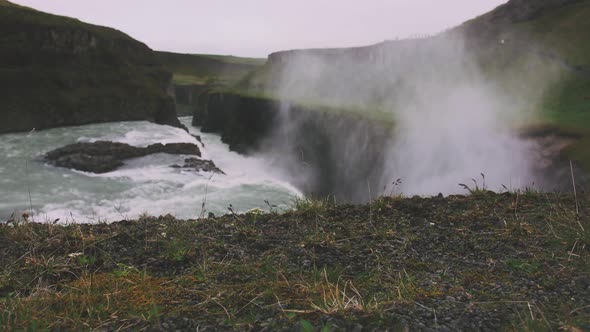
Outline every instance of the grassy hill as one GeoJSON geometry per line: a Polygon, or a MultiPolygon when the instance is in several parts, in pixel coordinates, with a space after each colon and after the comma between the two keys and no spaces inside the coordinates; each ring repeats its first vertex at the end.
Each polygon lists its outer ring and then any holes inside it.
{"type": "MultiPolygon", "coordinates": [[[[491,12],[467,22],[458,28],[464,32],[477,50],[481,65],[491,76],[510,87],[515,77],[530,76],[529,67],[532,62],[540,63],[542,67],[552,67],[558,68],[558,74],[551,77],[552,83],[544,93],[536,111],[538,115],[535,126],[546,127],[558,134],[574,134],[582,138],[562,152],[566,157],[580,161],[584,168],[590,172],[590,151],[586,148],[590,143],[590,44],[586,41],[590,40],[590,1],[585,0],[569,1],[552,0],[554,1],[511,1],[491,12]]],[[[536,86],[535,80],[530,80],[530,86],[536,86]]]]}
{"type": "Polygon", "coordinates": [[[522,76],[526,62],[535,59],[544,61],[545,65],[556,65],[561,69],[560,76],[545,97],[542,107],[545,120],[559,124],[590,129],[590,44],[586,41],[590,40],[590,1],[581,1],[512,1],[487,14],[465,23],[458,29],[464,32],[477,50],[483,68],[514,72],[522,76]],[[528,8],[524,4],[532,4],[528,8]]]}
{"type": "Polygon", "coordinates": [[[266,59],[252,58],[247,58],[231,56],[200,54],[180,54],[160,51],[156,52],[158,60],[164,64],[165,68],[174,74],[173,82],[177,85],[204,84],[211,83],[226,85],[232,85],[236,83],[246,75],[252,71],[260,67],[265,63],[266,59]]]}
{"type": "Polygon", "coordinates": [[[148,120],[167,124],[178,125],[173,102],[166,94],[166,89],[171,80],[171,74],[160,65],[152,50],[142,43],[115,29],[87,24],[75,19],[48,14],[2,0],[0,8],[0,84],[3,88],[0,92],[0,132],[25,131],[61,126],[100,122],[131,120],[148,120]]]}
{"type": "Polygon", "coordinates": [[[167,70],[173,73],[173,84],[175,101],[177,110],[180,115],[192,115],[197,108],[197,100],[202,93],[210,89],[231,88],[235,86],[264,64],[267,59],[250,58],[246,58],[231,56],[200,54],[180,54],[160,51],[156,53],[158,61],[162,63],[167,70]]]}

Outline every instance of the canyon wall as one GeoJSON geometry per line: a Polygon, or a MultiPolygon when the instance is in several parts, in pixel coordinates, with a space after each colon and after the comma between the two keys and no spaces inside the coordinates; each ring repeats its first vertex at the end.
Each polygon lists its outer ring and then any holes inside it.
{"type": "Polygon", "coordinates": [[[75,19],[48,14],[6,2],[0,8],[0,125],[0,133],[21,131],[102,122],[137,120],[146,120],[180,127],[176,114],[174,102],[166,93],[173,76],[164,69],[157,60],[152,50],[145,45],[114,29],[86,24],[75,19]]]}

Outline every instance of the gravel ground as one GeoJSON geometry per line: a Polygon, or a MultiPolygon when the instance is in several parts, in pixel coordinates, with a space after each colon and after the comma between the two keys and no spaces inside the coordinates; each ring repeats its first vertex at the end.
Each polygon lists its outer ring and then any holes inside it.
{"type": "Polygon", "coordinates": [[[576,200],[572,195],[533,193],[520,194],[479,192],[472,195],[424,198],[381,198],[368,205],[331,205],[321,201],[298,201],[293,211],[281,213],[252,213],[199,220],[177,220],[171,216],[149,217],[107,224],[63,226],[25,222],[0,226],[0,314],[0,327],[15,329],[35,326],[49,329],[181,331],[188,330],[333,331],[413,330],[436,331],[558,330],[575,331],[590,330],[590,223],[587,193],[576,200]]]}

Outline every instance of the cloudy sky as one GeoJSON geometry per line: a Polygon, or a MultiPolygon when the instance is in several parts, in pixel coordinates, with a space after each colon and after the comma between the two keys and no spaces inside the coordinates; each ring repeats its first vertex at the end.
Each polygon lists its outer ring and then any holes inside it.
{"type": "Polygon", "coordinates": [[[454,26],[486,12],[508,0],[170,0],[166,1],[132,0],[9,0],[16,3],[59,15],[71,16],[90,23],[114,27],[144,42],[153,49],[189,53],[231,54],[235,55],[263,57],[274,51],[299,48],[336,47],[358,46],[376,43],[388,39],[426,34],[433,34],[454,26]]]}

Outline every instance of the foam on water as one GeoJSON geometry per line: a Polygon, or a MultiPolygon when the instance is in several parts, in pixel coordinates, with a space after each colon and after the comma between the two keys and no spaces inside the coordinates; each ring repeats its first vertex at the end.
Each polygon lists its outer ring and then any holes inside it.
{"type": "Polygon", "coordinates": [[[294,187],[287,183],[279,170],[272,169],[264,159],[253,157],[246,157],[229,151],[227,145],[223,144],[218,136],[204,133],[190,126],[190,118],[182,118],[182,122],[189,127],[191,135],[180,129],[143,122],[126,122],[53,129],[29,134],[4,134],[0,143],[0,154],[6,156],[0,167],[0,220],[6,220],[13,212],[28,210],[32,202],[36,221],[53,220],[59,218],[63,222],[94,222],[135,218],[144,212],[152,215],[171,214],[179,218],[195,218],[206,213],[225,214],[230,203],[235,211],[242,212],[252,208],[268,208],[265,202],[285,208],[300,194],[294,187]],[[200,135],[205,146],[202,150],[203,158],[211,159],[227,174],[197,173],[169,167],[173,164],[182,164],[185,156],[157,154],[130,160],[121,168],[116,171],[103,174],[94,174],[59,168],[44,164],[41,160],[43,154],[55,148],[76,142],[91,142],[99,140],[109,140],[137,146],[145,146],[156,143],[171,143],[175,142],[198,143],[192,135],[200,135]],[[205,210],[201,209],[205,200],[205,210]]]}

